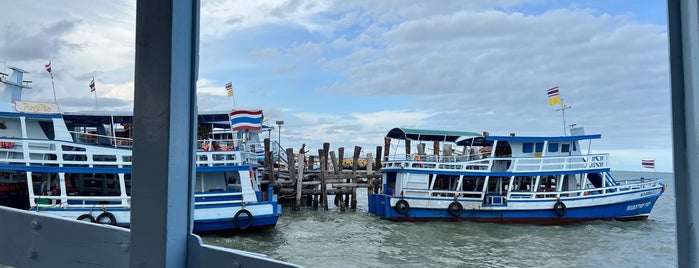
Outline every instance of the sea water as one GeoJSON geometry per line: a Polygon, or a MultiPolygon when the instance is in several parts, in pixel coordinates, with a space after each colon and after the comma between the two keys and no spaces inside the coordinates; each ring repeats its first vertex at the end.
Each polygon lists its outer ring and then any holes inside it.
{"type": "Polygon", "coordinates": [[[366,191],[358,191],[358,208],[341,212],[337,207],[331,207],[329,211],[317,210],[305,207],[295,212],[286,206],[276,228],[251,233],[232,235],[203,235],[204,243],[264,254],[271,258],[309,267],[545,267],[677,267],[674,179],[671,173],[635,172],[612,172],[615,179],[662,177],[668,186],[667,191],[660,197],[647,220],[626,222],[610,221],[597,221],[561,226],[517,225],[465,222],[394,222],[373,216],[368,211],[366,191]]]}

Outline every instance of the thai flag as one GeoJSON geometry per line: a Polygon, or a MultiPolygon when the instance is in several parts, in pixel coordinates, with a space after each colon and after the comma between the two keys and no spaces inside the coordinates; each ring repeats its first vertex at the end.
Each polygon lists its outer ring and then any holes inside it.
{"type": "Polygon", "coordinates": [[[559,96],[559,94],[558,87],[557,86],[547,89],[547,93],[549,98],[557,96],[559,96]]]}
{"type": "Polygon", "coordinates": [[[263,116],[262,110],[235,110],[229,113],[231,127],[233,131],[244,130],[261,130],[262,126],[263,116]]]}
{"type": "Polygon", "coordinates": [[[654,169],[655,167],[655,161],[653,160],[642,160],[642,167],[647,168],[654,169]]]}
{"type": "Polygon", "coordinates": [[[89,85],[90,89],[90,92],[95,92],[96,90],[94,78],[93,76],[92,79],[89,85]]]}
{"type": "Polygon", "coordinates": [[[53,79],[52,71],[51,66],[51,59],[48,64],[45,65],[46,71],[51,75],[49,76],[53,79]]]}

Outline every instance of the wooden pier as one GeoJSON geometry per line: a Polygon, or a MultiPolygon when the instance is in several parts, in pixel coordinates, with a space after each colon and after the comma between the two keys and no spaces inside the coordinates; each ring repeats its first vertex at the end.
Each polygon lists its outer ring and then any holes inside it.
{"type": "Polygon", "coordinates": [[[334,205],[343,211],[347,208],[356,209],[357,203],[357,188],[367,188],[369,192],[378,191],[382,175],[377,171],[381,164],[382,146],[376,146],[376,158],[372,157],[371,153],[366,154],[366,167],[359,167],[361,147],[355,145],[352,160],[352,165],[343,170],[344,154],[344,148],[338,148],[338,153],[329,150],[330,144],[324,143],[323,148],[318,150],[318,155],[295,154],[292,148],[286,148],[286,164],[282,165],[273,162],[274,157],[270,148],[270,141],[265,139],[265,164],[263,186],[273,183],[280,202],[293,202],[293,210],[301,209],[301,200],[305,197],[307,206],[314,208],[322,207],[324,210],[328,210],[328,196],[334,196],[334,205]]]}

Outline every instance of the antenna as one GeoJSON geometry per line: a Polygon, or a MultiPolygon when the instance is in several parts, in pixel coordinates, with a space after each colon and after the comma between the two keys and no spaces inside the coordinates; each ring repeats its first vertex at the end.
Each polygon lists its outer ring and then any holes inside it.
{"type": "Polygon", "coordinates": [[[563,128],[564,136],[567,136],[566,131],[566,127],[565,110],[567,109],[571,109],[572,107],[565,104],[561,101],[561,108],[557,109],[556,110],[556,111],[560,111],[562,112],[563,128]]]}

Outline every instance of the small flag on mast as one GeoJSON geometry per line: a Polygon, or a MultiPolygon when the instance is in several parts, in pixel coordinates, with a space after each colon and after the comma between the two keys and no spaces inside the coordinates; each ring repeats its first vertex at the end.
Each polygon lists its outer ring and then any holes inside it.
{"type": "Polygon", "coordinates": [[[233,94],[232,82],[229,82],[225,84],[225,87],[227,91],[227,93],[229,97],[233,96],[234,92],[233,94]]]}
{"type": "Polygon", "coordinates": [[[51,66],[51,59],[48,64],[45,65],[46,70],[50,75],[51,79],[53,79],[52,71],[51,66]]]}
{"type": "Polygon", "coordinates": [[[550,106],[553,106],[561,103],[561,98],[559,94],[558,87],[556,86],[548,89],[547,88],[548,101],[550,106]]]}
{"type": "Polygon", "coordinates": [[[655,161],[653,160],[642,160],[642,167],[645,168],[654,169],[655,167],[655,161]]]}
{"type": "Polygon", "coordinates": [[[93,76],[91,81],[89,85],[90,89],[90,92],[95,92],[96,90],[94,78],[94,76],[93,76]]]}

